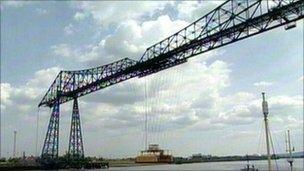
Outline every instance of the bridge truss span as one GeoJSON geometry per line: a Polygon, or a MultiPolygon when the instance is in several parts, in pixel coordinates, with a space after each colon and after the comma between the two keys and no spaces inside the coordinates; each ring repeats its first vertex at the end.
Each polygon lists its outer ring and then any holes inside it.
{"type": "MultiPolygon", "coordinates": [[[[229,0],[217,7],[217,8],[191,24],[169,37],[149,47],[141,57],[140,62],[149,62],[151,66],[155,65],[155,69],[161,63],[169,63],[169,64],[189,58],[194,56],[246,38],[272,29],[298,20],[303,18],[303,8],[304,0],[233,0],[229,0]]],[[[141,71],[144,73],[151,68],[141,71]]]]}
{"type": "Polygon", "coordinates": [[[128,58],[124,58],[124,59],[116,61],[112,63],[98,67],[84,70],[70,71],[60,71],[56,78],[38,106],[44,106],[53,107],[55,101],[59,99],[59,104],[61,104],[74,99],[76,97],[80,97],[87,94],[128,79],[136,75],[136,70],[132,69],[132,65],[133,66],[137,65],[137,61],[128,58]]]}
{"type": "MultiPolygon", "coordinates": [[[[132,78],[137,77],[143,77],[180,64],[187,62],[188,58],[241,40],[281,26],[296,22],[304,17],[304,0],[228,0],[207,14],[176,33],[147,48],[139,61],[126,58],[99,67],[82,70],[72,71],[60,71],[48,90],[37,106],[52,107],[53,109],[42,153],[42,157],[47,157],[53,159],[58,158],[59,122],[59,105],[69,101],[74,100],[74,121],[75,130],[80,128],[80,119],[77,98],[132,78]]],[[[72,150],[74,155],[84,157],[83,146],[75,146],[76,142],[82,142],[82,136],[79,138],[70,138],[70,144],[69,149],[76,149],[80,147],[81,150],[72,150]]],[[[70,135],[77,135],[81,133],[81,129],[79,132],[75,131],[70,135]]]]}

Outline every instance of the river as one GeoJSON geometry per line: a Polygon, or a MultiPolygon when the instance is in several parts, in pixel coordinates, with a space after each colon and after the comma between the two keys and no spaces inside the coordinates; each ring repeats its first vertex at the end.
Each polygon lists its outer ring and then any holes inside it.
{"type": "MultiPolygon", "coordinates": [[[[118,168],[111,168],[108,170],[207,170],[233,170],[237,171],[244,167],[247,163],[244,161],[235,161],[233,162],[218,162],[200,163],[184,164],[174,165],[176,164],[145,166],[130,167],[118,168]]],[[[289,170],[289,166],[286,160],[287,159],[280,159],[275,162],[273,159],[272,164],[275,171],[278,166],[278,171],[287,171],[289,170]],[[277,162],[277,167],[276,168],[276,164],[277,162]]],[[[255,165],[255,169],[256,168],[260,170],[267,170],[267,161],[265,160],[262,160],[258,161],[251,161],[250,163],[255,165]]],[[[294,171],[302,171],[304,170],[303,163],[304,165],[304,160],[303,158],[301,159],[295,159],[294,162],[294,171]]]]}

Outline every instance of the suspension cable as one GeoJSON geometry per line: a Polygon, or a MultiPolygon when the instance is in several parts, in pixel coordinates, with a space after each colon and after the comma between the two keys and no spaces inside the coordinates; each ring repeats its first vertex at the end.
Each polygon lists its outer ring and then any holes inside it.
{"type": "Polygon", "coordinates": [[[38,139],[39,133],[38,129],[39,131],[39,114],[40,110],[39,106],[37,110],[36,125],[36,133],[35,148],[35,155],[38,156],[38,141],[39,137],[38,139]]]}
{"type": "Polygon", "coordinates": [[[272,138],[271,134],[272,136],[270,129],[269,130],[269,134],[272,148],[273,153],[275,156],[274,160],[275,160],[276,167],[277,171],[279,170],[278,167],[276,156],[275,153],[276,155],[274,145],[272,138]]]}
{"type": "Polygon", "coordinates": [[[264,131],[263,130],[263,124],[264,126],[263,122],[258,122],[260,123],[259,126],[260,130],[259,128],[259,134],[258,147],[257,146],[258,150],[257,148],[258,153],[262,154],[261,153],[263,152],[260,151],[261,147],[262,142],[261,144],[262,139],[262,135],[264,131]]]}

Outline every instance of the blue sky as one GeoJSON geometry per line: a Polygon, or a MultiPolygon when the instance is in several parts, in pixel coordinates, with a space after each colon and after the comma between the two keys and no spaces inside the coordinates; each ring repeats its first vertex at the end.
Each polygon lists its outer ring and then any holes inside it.
{"type": "MultiPolygon", "coordinates": [[[[299,21],[295,29],[287,31],[282,27],[195,57],[185,64],[142,79],[134,79],[79,99],[83,130],[85,154],[108,157],[117,157],[134,156],[144,147],[143,134],[143,111],[149,103],[149,142],[159,143],[163,148],[171,150],[173,154],[185,156],[196,153],[224,155],[264,153],[263,149],[258,149],[261,121],[261,91],[266,91],[269,98],[271,127],[277,142],[276,149],[279,153],[284,151],[284,131],[291,128],[294,145],[297,150],[303,150],[303,110],[303,21],[299,21]],[[148,85],[149,99],[145,98],[143,87],[148,85]],[[222,139],[226,141],[224,146],[222,139]]],[[[1,2],[1,103],[2,125],[2,156],[12,156],[13,131],[18,130],[18,151],[20,156],[23,150],[28,154],[40,154],[50,112],[47,108],[37,111],[37,105],[51,83],[61,69],[67,70],[94,67],[126,57],[139,59],[147,47],[182,28],[221,3],[223,1],[181,2],[67,2],[17,2],[1,2]],[[36,124],[37,114],[39,114],[38,148],[36,151],[36,124]]],[[[68,132],[72,103],[61,105],[60,154],[64,153],[68,146],[68,132]]]]}

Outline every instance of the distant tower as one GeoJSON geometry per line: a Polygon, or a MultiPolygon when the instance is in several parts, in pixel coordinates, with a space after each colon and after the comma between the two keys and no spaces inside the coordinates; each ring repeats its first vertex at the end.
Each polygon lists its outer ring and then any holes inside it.
{"type": "Polygon", "coordinates": [[[269,137],[269,133],[268,116],[269,113],[268,108],[268,104],[266,100],[265,99],[265,94],[266,93],[262,92],[262,96],[263,100],[262,103],[262,107],[264,118],[265,125],[266,139],[267,151],[268,165],[268,169],[269,171],[273,170],[271,168],[271,161],[270,148],[269,137]]]}
{"type": "Polygon", "coordinates": [[[71,160],[76,160],[84,158],[84,152],[82,136],[81,128],[79,111],[78,106],[78,102],[77,98],[74,98],[73,109],[71,123],[70,136],[68,153],[71,160]]]}
{"type": "Polygon", "coordinates": [[[13,157],[16,157],[16,141],[17,131],[14,131],[14,137],[13,150],[13,157]]]}

